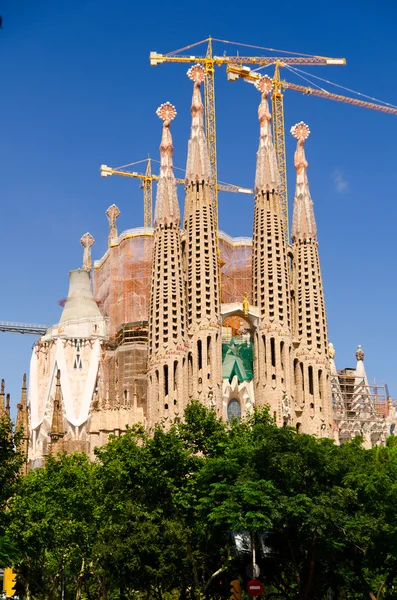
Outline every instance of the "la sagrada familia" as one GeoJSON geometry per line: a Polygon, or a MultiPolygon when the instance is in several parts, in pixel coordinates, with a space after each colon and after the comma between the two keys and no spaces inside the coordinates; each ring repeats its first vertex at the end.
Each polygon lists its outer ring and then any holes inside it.
{"type": "Polygon", "coordinates": [[[386,426],[375,419],[368,397],[361,349],[357,354],[359,368],[351,375],[351,406],[346,405],[328,341],[327,322],[313,206],[309,188],[305,143],[310,131],[303,122],[290,129],[297,142],[295,157],[296,181],[291,240],[287,239],[287,229],[279,195],[280,177],[273,144],[268,99],[273,82],[265,76],[256,84],[261,96],[258,113],[260,129],[256,166],[253,234],[251,238],[233,238],[217,230],[211,187],[209,159],[203,121],[203,106],[200,89],[206,74],[199,64],[187,71],[193,85],[191,133],[188,143],[183,219],[179,210],[173,166],[171,123],[177,114],[171,103],[162,104],[156,113],[162,121],[161,164],[155,207],[154,229],[136,228],[118,234],[116,221],[120,210],[113,204],[107,211],[109,226],[108,251],[92,265],[90,250],[94,240],[89,233],[80,239],[84,248],[83,267],[70,272],[69,291],[59,323],[52,325],[34,346],[30,366],[28,397],[19,404],[20,419],[29,420],[29,459],[32,466],[39,466],[47,454],[61,450],[69,452],[80,450],[93,455],[94,447],[106,443],[109,434],[122,435],[127,427],[140,422],[149,428],[155,423],[181,417],[187,404],[195,398],[226,420],[243,417],[255,407],[267,406],[278,425],[292,425],[297,431],[340,440],[362,432],[366,422],[370,444],[385,439],[386,426]],[[352,401],[356,403],[356,421],[349,420],[352,401]]]}

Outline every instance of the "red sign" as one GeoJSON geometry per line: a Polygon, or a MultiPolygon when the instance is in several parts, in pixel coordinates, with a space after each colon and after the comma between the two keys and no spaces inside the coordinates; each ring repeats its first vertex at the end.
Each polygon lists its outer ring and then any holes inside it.
{"type": "Polygon", "coordinates": [[[263,589],[263,585],[261,581],[257,579],[253,579],[248,582],[248,583],[246,588],[249,595],[254,597],[258,596],[262,593],[263,589]]]}

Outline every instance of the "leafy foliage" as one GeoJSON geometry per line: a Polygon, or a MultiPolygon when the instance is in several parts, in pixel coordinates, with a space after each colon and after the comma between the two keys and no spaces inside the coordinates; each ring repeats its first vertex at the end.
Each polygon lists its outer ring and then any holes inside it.
{"type": "Polygon", "coordinates": [[[16,556],[16,548],[9,535],[7,529],[7,525],[9,521],[9,516],[7,508],[10,499],[15,490],[19,476],[19,472],[23,462],[23,457],[19,450],[19,446],[21,439],[21,434],[16,431],[10,419],[5,415],[0,418],[0,566],[9,566],[16,556]]]}
{"type": "Polygon", "coordinates": [[[397,479],[397,446],[394,439],[389,439],[387,447],[364,450],[359,439],[339,447],[329,440],[300,435],[288,428],[277,428],[266,410],[255,412],[247,421],[224,424],[211,412],[195,401],[187,408],[184,419],[165,426],[159,424],[150,434],[137,425],[96,451],[96,462],[91,462],[83,455],[49,457],[45,468],[30,472],[21,483],[10,504],[8,538],[19,554],[15,563],[20,597],[37,599],[78,598],[113,600],[144,597],[159,600],[229,596],[229,582],[238,576],[244,582],[246,567],[252,558],[236,553],[230,531],[247,530],[256,536],[257,556],[267,598],[324,600],[331,592],[334,599],[353,600],[364,598],[383,600],[395,597],[394,587],[397,571],[397,517],[395,506],[397,479]]]}

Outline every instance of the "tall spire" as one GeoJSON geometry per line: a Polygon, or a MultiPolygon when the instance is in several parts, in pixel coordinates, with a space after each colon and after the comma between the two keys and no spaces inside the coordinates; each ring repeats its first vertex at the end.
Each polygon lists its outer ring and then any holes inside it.
{"type": "Polygon", "coordinates": [[[220,280],[217,247],[217,217],[211,192],[211,175],[208,150],[203,121],[203,106],[200,90],[201,85],[205,79],[205,71],[201,65],[193,65],[186,74],[193,83],[193,94],[191,110],[192,119],[186,170],[185,205],[184,209],[185,255],[185,284],[187,307],[187,330],[189,345],[188,362],[189,398],[197,399],[205,404],[212,398],[218,410],[222,411],[221,330],[220,299],[220,280]]]}
{"type": "Polygon", "coordinates": [[[59,437],[60,438],[64,436],[63,417],[61,387],[60,379],[61,373],[58,368],[56,376],[56,389],[53,408],[53,412],[51,428],[50,432],[51,442],[57,441],[59,437]]]}
{"type": "Polygon", "coordinates": [[[0,417],[4,416],[6,414],[5,405],[5,380],[3,379],[1,380],[0,397],[0,417]]]}
{"type": "Polygon", "coordinates": [[[297,147],[294,157],[294,161],[296,172],[296,188],[294,202],[294,206],[292,230],[292,239],[316,239],[316,227],[313,209],[313,203],[310,193],[307,175],[307,171],[308,163],[305,156],[304,143],[310,134],[309,128],[305,123],[301,122],[291,128],[291,133],[297,140],[297,147]]]}
{"type": "Polygon", "coordinates": [[[186,170],[186,182],[204,182],[208,183],[210,178],[210,166],[207,143],[205,135],[203,114],[204,108],[202,101],[200,88],[205,79],[205,71],[202,65],[198,64],[193,66],[188,70],[187,75],[194,83],[191,110],[192,119],[190,139],[188,143],[188,150],[186,170]]]}
{"type": "Polygon", "coordinates": [[[160,173],[157,191],[154,222],[156,227],[160,225],[168,225],[173,224],[179,227],[180,219],[180,214],[177,196],[173,164],[173,150],[172,137],[170,129],[170,124],[177,114],[174,106],[167,101],[157,109],[156,113],[163,122],[162,137],[160,147],[160,173]]]}
{"type": "Polygon", "coordinates": [[[17,406],[18,411],[17,414],[16,424],[16,428],[23,428],[24,432],[24,436],[28,435],[29,437],[28,430],[28,423],[27,400],[26,373],[24,374],[22,383],[20,403],[17,406]]]}
{"type": "MultiPolygon", "coordinates": [[[[153,257],[149,310],[148,363],[148,415],[152,424],[164,418],[173,418],[184,411],[187,399],[186,330],[186,321],[181,242],[180,217],[172,160],[173,150],[170,123],[176,116],[176,108],[167,102],[159,107],[157,114],[163,122],[162,137],[160,148],[161,168],[156,197],[153,257]]],[[[137,401],[136,391],[134,388],[134,407],[137,401]]]]}
{"type": "Polygon", "coordinates": [[[268,76],[264,76],[255,83],[255,87],[261,92],[261,101],[258,108],[258,117],[260,124],[260,137],[259,146],[257,154],[255,187],[255,193],[277,190],[280,184],[280,178],[277,163],[276,153],[272,142],[271,119],[268,102],[268,97],[273,87],[272,81],[268,76]]]}
{"type": "Polygon", "coordinates": [[[24,374],[23,378],[20,401],[17,406],[16,430],[22,430],[21,450],[24,458],[24,462],[21,468],[21,474],[26,474],[27,470],[28,449],[29,439],[29,419],[27,403],[27,397],[26,374],[24,374]]]}
{"type": "MultiPolygon", "coordinates": [[[[268,99],[273,84],[268,76],[260,78],[256,86],[261,95],[258,113],[260,128],[260,136],[256,164],[252,262],[252,302],[258,309],[260,316],[259,323],[254,338],[254,393],[257,406],[269,405],[271,413],[280,425],[285,422],[286,414],[285,408],[292,397],[291,349],[290,274],[284,216],[279,195],[279,184],[280,180],[275,151],[272,140],[271,121],[268,99]]],[[[290,412],[291,424],[294,424],[295,415],[290,412]]]]}
{"type": "MultiPolygon", "coordinates": [[[[335,384],[333,392],[338,393],[338,379],[335,366],[329,356],[328,338],[325,305],[313,207],[307,176],[307,163],[304,150],[304,143],[310,132],[306,124],[301,122],[291,128],[291,134],[298,140],[294,159],[297,176],[292,229],[292,241],[294,260],[293,276],[294,338],[295,353],[296,393],[297,401],[301,413],[299,417],[303,432],[314,433],[322,437],[333,435],[332,412],[332,394],[331,385],[335,384]]],[[[331,345],[331,356],[335,352],[331,345]]]]}

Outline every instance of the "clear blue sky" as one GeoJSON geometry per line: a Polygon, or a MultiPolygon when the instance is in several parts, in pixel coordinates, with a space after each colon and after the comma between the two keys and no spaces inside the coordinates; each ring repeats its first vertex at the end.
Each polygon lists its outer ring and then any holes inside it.
{"type": "MultiPolygon", "coordinates": [[[[120,178],[100,179],[99,164],[118,166],[150,156],[158,158],[161,125],[154,110],[167,99],[177,106],[178,116],[173,125],[175,164],[184,168],[189,130],[191,87],[184,65],[149,66],[149,51],[167,52],[209,36],[305,53],[348,58],[346,67],[305,68],[312,73],[397,105],[396,61],[397,57],[397,7],[392,0],[322,3],[315,1],[253,2],[135,2],[127,0],[0,0],[3,28],[0,32],[0,101],[1,285],[0,320],[51,324],[57,322],[61,309],[56,302],[67,295],[68,271],[81,265],[82,250],[78,239],[88,230],[96,239],[92,255],[98,259],[106,249],[108,228],[104,210],[114,202],[120,207],[119,231],[143,224],[142,193],[136,181],[120,178]]],[[[395,237],[397,172],[396,165],[397,117],[289,92],[285,96],[285,119],[287,132],[296,121],[306,120],[312,133],[307,143],[310,182],[318,229],[330,338],[337,351],[337,367],[354,366],[356,345],[361,343],[366,354],[365,363],[369,379],[389,383],[392,395],[397,396],[396,340],[396,248],[395,237]]],[[[228,83],[223,69],[216,73],[219,179],[251,188],[253,184],[258,133],[257,110],[259,93],[245,82],[228,83]]],[[[28,370],[33,338],[0,333],[0,376],[5,377],[14,407],[19,397],[22,374],[28,370]]],[[[225,194],[220,197],[220,227],[232,236],[251,236],[253,205],[251,197],[225,194]]],[[[294,192],[293,139],[287,133],[290,200],[294,192]]],[[[215,53],[232,52],[232,47],[217,45],[215,53]]],[[[300,80],[284,71],[284,76],[297,84],[300,80]]]]}

